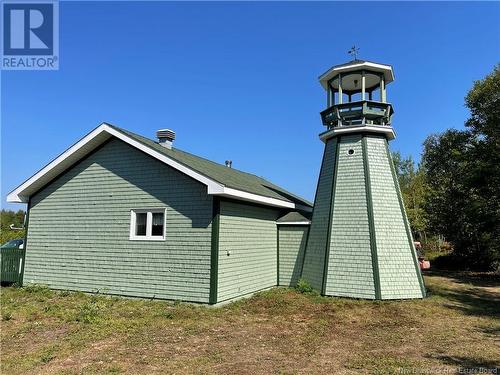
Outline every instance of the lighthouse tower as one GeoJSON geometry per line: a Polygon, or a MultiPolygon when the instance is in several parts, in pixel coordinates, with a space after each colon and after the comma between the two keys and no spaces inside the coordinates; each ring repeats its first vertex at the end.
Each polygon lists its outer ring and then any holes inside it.
{"type": "Polygon", "coordinates": [[[302,277],[323,295],[373,299],[397,299],[420,298],[425,297],[425,289],[420,271],[411,233],[388,144],[395,136],[391,121],[393,113],[392,105],[387,102],[386,86],[394,80],[393,68],[389,65],[354,59],[348,63],[334,66],[318,78],[327,95],[327,108],[320,114],[326,130],[319,135],[325,146],[303,266],[302,277]]]}

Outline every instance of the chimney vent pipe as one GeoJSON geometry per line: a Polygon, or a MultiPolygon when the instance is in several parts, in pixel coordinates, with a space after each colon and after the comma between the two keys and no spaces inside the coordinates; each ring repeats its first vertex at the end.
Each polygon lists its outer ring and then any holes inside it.
{"type": "Polygon", "coordinates": [[[158,139],[158,143],[162,146],[167,148],[170,149],[172,148],[172,145],[175,138],[175,132],[169,129],[161,129],[156,132],[156,134],[158,139]]]}

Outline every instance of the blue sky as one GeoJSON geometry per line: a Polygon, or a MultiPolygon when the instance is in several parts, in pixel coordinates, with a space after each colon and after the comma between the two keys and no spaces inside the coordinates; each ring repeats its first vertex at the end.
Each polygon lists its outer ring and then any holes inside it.
{"type": "Polygon", "coordinates": [[[391,2],[349,3],[329,2],[303,3],[259,2],[255,3],[93,2],[61,2],[60,7],[60,69],[56,71],[1,71],[1,171],[2,207],[17,209],[24,205],[4,203],[6,194],[101,122],[108,122],[150,137],[160,128],[171,128],[178,134],[174,146],[221,163],[232,158],[234,167],[262,176],[312,201],[324,146],[316,136],[323,130],[319,115],[325,104],[325,95],[316,78],[330,66],[351,60],[346,52],[354,44],[360,47],[360,58],[394,65],[396,81],[388,86],[388,100],[392,102],[396,112],[393,123],[398,135],[391,148],[418,159],[425,136],[451,127],[461,128],[468,115],[463,99],[472,82],[485,76],[500,60],[500,3],[419,3],[391,2]]]}

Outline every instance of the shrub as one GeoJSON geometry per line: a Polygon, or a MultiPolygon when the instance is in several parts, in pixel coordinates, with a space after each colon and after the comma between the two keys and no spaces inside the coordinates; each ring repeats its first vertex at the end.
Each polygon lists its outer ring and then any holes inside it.
{"type": "Polygon", "coordinates": [[[463,259],[451,253],[451,254],[440,255],[435,257],[431,262],[431,268],[442,270],[454,271],[472,269],[468,265],[464,263],[463,259]]]}
{"type": "Polygon", "coordinates": [[[301,277],[298,281],[296,286],[295,289],[301,293],[308,294],[317,294],[317,291],[315,291],[308,281],[302,278],[301,277]]]}
{"type": "Polygon", "coordinates": [[[174,319],[175,317],[175,313],[171,311],[168,311],[164,312],[163,316],[168,319],[174,319]]]}
{"type": "Polygon", "coordinates": [[[40,358],[41,362],[46,364],[47,363],[51,361],[51,360],[55,358],[55,355],[52,349],[47,349],[42,353],[40,358]]]}
{"type": "Polygon", "coordinates": [[[51,290],[47,287],[49,286],[38,284],[28,284],[23,287],[24,291],[29,292],[27,293],[46,294],[50,294],[51,290]]]}
{"type": "Polygon", "coordinates": [[[12,313],[10,312],[3,312],[2,317],[2,321],[8,321],[12,319],[12,313]]]}
{"type": "Polygon", "coordinates": [[[76,321],[87,324],[95,322],[98,319],[99,315],[100,306],[98,304],[96,300],[90,300],[81,305],[76,317],[76,321]]]}

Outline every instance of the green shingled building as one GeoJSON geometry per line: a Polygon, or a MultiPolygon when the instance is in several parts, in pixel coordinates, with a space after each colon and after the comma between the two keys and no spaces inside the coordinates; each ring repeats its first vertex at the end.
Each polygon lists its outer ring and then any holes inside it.
{"type": "Polygon", "coordinates": [[[385,85],[392,80],[392,69],[385,65],[356,61],[330,69],[320,80],[328,93],[329,106],[322,114],[327,131],[319,136],[326,144],[314,206],[309,202],[260,177],[234,169],[229,161],[219,164],[172,147],[176,134],[168,129],[159,130],[155,141],[106,123],[93,130],[9,194],[8,201],[28,203],[28,218],[23,283],[48,284],[49,288],[215,304],[226,302],[274,286],[294,286],[302,276],[324,294],[362,298],[419,298],[425,293],[387,144],[394,136],[390,121],[392,107],[385,101],[385,85]],[[378,88],[383,95],[379,102],[372,101],[372,93],[378,88]],[[363,98],[359,101],[350,101],[359,91],[363,98]],[[342,104],[345,94],[350,100],[342,104]],[[336,93],[340,102],[333,102],[336,93]]]}
{"type": "Polygon", "coordinates": [[[334,66],[319,77],[320,82],[327,93],[327,109],[320,114],[327,130],[319,135],[325,146],[303,266],[302,276],[324,295],[374,299],[393,299],[422,298],[426,294],[417,259],[412,237],[387,142],[396,137],[391,124],[393,109],[386,99],[386,87],[394,78],[392,66],[360,60],[355,60],[350,63],[334,66]],[[380,100],[373,99],[377,93],[380,100]]]}

